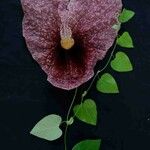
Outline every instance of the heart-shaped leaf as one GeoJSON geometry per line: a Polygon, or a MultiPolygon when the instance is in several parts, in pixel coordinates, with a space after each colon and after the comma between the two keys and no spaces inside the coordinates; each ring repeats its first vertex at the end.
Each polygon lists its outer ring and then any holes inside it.
{"type": "Polygon", "coordinates": [[[75,145],[72,150],[99,150],[100,149],[101,141],[102,140],[85,140],[75,145]]]}
{"type": "Polygon", "coordinates": [[[96,125],[97,121],[97,112],[96,105],[94,101],[90,99],[86,99],[88,100],[85,100],[82,104],[78,105],[75,106],[73,110],[76,117],[80,120],[88,124],[95,125],[96,125]]]}
{"type": "Polygon", "coordinates": [[[133,67],[130,61],[128,56],[123,52],[117,52],[116,55],[115,59],[111,61],[111,66],[115,71],[122,72],[126,72],[134,70],[133,69],[133,67]]]}
{"type": "Polygon", "coordinates": [[[97,82],[96,86],[97,90],[103,93],[111,94],[115,93],[119,93],[118,87],[116,82],[112,75],[108,74],[110,73],[106,73],[104,74],[103,74],[99,80],[97,82]]]}
{"type": "Polygon", "coordinates": [[[122,23],[128,22],[131,18],[132,19],[135,14],[136,13],[130,10],[124,9],[123,10],[119,17],[119,21],[122,23]]]}
{"type": "Polygon", "coordinates": [[[133,47],[133,42],[131,37],[128,32],[124,32],[117,40],[117,44],[122,47],[129,48],[133,48],[134,46],[133,47]]]}
{"type": "Polygon", "coordinates": [[[31,131],[30,133],[33,135],[43,139],[45,139],[49,141],[52,141],[58,139],[60,136],[61,138],[62,133],[61,129],[59,127],[62,121],[61,117],[57,115],[53,114],[51,115],[49,115],[45,117],[37,123],[31,131]]]}

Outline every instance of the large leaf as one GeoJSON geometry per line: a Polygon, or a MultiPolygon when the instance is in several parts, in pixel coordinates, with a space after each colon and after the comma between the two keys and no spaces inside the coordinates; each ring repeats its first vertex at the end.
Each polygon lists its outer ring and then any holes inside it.
{"type": "Polygon", "coordinates": [[[98,91],[103,92],[101,93],[106,93],[110,94],[115,93],[119,93],[118,87],[116,82],[112,75],[108,74],[110,73],[106,73],[104,74],[103,74],[99,80],[97,82],[96,86],[98,91]]]}
{"type": "Polygon", "coordinates": [[[133,69],[133,68],[128,56],[123,52],[117,52],[116,55],[115,59],[111,61],[111,66],[115,71],[122,72],[126,72],[134,70],[133,69]]]}
{"type": "Polygon", "coordinates": [[[100,150],[101,140],[87,140],[83,141],[75,145],[72,150],[100,150]]]}
{"type": "Polygon", "coordinates": [[[94,101],[90,99],[86,99],[88,100],[85,100],[82,104],[78,105],[75,106],[73,110],[74,112],[74,113],[78,119],[88,124],[95,125],[96,125],[97,121],[97,112],[96,105],[94,101]]]}
{"type": "Polygon", "coordinates": [[[128,32],[124,32],[117,40],[117,44],[122,47],[129,48],[133,48],[134,46],[133,47],[133,42],[131,37],[129,33],[128,32]]]}
{"type": "Polygon", "coordinates": [[[119,21],[122,23],[128,22],[131,18],[132,19],[135,14],[136,13],[130,10],[124,9],[123,10],[119,17],[119,21]]]}
{"type": "Polygon", "coordinates": [[[37,123],[33,129],[32,129],[30,133],[33,135],[38,137],[44,139],[51,141],[58,139],[60,136],[61,138],[62,133],[61,129],[59,127],[62,121],[61,117],[57,115],[53,114],[51,115],[49,115],[45,117],[37,123]]]}

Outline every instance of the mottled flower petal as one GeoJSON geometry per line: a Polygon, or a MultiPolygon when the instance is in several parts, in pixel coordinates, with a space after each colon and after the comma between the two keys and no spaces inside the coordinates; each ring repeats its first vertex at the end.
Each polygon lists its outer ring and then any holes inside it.
{"type": "Polygon", "coordinates": [[[90,79],[94,74],[94,67],[97,61],[103,59],[106,54],[108,50],[112,45],[118,32],[111,27],[118,22],[118,16],[121,10],[122,6],[121,0],[69,0],[21,0],[24,12],[23,29],[23,34],[26,40],[27,45],[34,59],[37,61],[48,76],[48,81],[57,87],[68,90],[75,88],[79,86],[90,79]],[[65,50],[62,46],[60,41],[64,38],[68,38],[68,37],[73,39],[75,43],[69,50],[65,50]]]}

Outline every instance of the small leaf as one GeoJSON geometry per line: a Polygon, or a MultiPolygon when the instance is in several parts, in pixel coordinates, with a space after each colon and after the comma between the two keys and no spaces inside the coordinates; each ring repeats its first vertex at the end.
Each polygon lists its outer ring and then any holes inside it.
{"type": "Polygon", "coordinates": [[[119,22],[118,24],[114,24],[112,27],[114,30],[119,31],[121,27],[121,24],[119,22]]]}
{"type": "Polygon", "coordinates": [[[82,95],[82,97],[85,97],[87,95],[87,91],[84,91],[82,95]]]}
{"type": "Polygon", "coordinates": [[[128,32],[124,32],[117,40],[117,44],[122,47],[129,48],[133,48],[134,46],[133,47],[133,42],[131,37],[128,32]]]}
{"type": "Polygon", "coordinates": [[[60,136],[61,138],[62,133],[61,129],[59,127],[62,121],[61,117],[57,115],[53,114],[51,115],[49,115],[45,117],[37,123],[31,131],[30,133],[33,135],[43,139],[45,139],[49,141],[52,141],[58,139],[60,136]]]}
{"type": "Polygon", "coordinates": [[[97,121],[97,112],[96,105],[94,101],[90,99],[86,99],[88,100],[85,100],[82,104],[78,105],[75,106],[73,110],[76,117],[80,120],[88,124],[95,125],[96,125],[97,121]]]}
{"type": "Polygon", "coordinates": [[[67,121],[67,125],[72,125],[74,121],[74,118],[72,117],[67,121]]]}
{"type": "Polygon", "coordinates": [[[85,140],[75,145],[72,150],[99,150],[100,149],[101,141],[102,140],[85,140]]]}
{"type": "Polygon", "coordinates": [[[119,93],[118,87],[116,82],[114,78],[108,73],[106,73],[102,75],[101,78],[97,81],[97,85],[96,86],[98,91],[103,92],[101,93],[106,93],[110,94],[115,93],[119,93]]]}
{"type": "Polygon", "coordinates": [[[117,52],[116,55],[115,59],[111,61],[111,66],[115,71],[122,72],[126,72],[134,70],[133,69],[133,67],[130,61],[128,56],[123,52],[117,52]]]}
{"type": "Polygon", "coordinates": [[[122,23],[128,22],[131,18],[132,19],[135,14],[135,12],[130,10],[124,9],[123,10],[119,17],[119,21],[122,23]]]}

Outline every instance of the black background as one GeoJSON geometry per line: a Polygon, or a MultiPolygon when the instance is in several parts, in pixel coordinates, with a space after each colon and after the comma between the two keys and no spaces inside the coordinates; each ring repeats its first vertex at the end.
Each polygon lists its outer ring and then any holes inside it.
{"type": "MultiPolygon", "coordinates": [[[[22,20],[23,14],[20,2],[19,0],[0,0],[0,150],[7,150],[13,149],[18,150],[63,150],[63,139],[61,138],[54,142],[48,142],[30,135],[29,132],[38,120],[49,114],[53,113],[61,115],[65,119],[66,114],[74,91],[66,91],[58,89],[49,84],[46,79],[46,74],[41,70],[39,66],[32,58],[25,44],[25,42],[22,36],[22,20]]],[[[129,73],[117,73],[113,71],[108,67],[105,72],[111,72],[118,82],[120,90],[120,94],[116,95],[104,95],[97,92],[94,86],[86,98],[92,98],[96,101],[99,115],[98,124],[96,127],[92,127],[77,120],[76,121],[69,131],[69,150],[78,142],[88,138],[92,139],[101,138],[103,142],[102,141],[101,150],[150,150],[150,72],[150,11],[150,0],[124,0],[124,7],[134,10],[137,13],[133,20],[122,26],[122,31],[129,31],[134,40],[135,45],[135,49],[123,49],[118,47],[117,50],[122,50],[127,52],[134,66],[134,71],[129,73]]],[[[80,91],[83,91],[87,87],[89,83],[84,84],[86,85],[80,87],[80,91]]]]}

